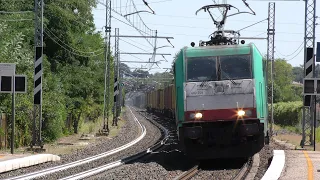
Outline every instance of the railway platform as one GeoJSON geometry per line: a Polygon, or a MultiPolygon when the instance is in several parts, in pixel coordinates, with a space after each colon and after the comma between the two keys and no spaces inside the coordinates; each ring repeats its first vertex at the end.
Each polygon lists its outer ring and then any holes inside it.
{"type": "Polygon", "coordinates": [[[50,154],[4,154],[0,154],[0,173],[7,172],[13,170],[19,169],[20,168],[27,167],[43,163],[51,161],[59,161],[60,159],[60,157],[56,155],[50,154]]]}
{"type": "Polygon", "coordinates": [[[320,152],[318,151],[291,150],[274,150],[274,156],[270,165],[267,171],[261,180],[277,180],[275,179],[284,180],[320,180],[320,152]]]}

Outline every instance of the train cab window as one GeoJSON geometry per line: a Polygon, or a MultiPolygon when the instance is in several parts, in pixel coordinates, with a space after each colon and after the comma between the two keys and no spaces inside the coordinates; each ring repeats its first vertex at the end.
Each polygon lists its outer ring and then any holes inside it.
{"type": "Polygon", "coordinates": [[[217,58],[215,57],[195,57],[191,58],[188,58],[187,63],[187,81],[216,81],[217,79],[217,73],[216,66],[217,58]]]}
{"type": "Polygon", "coordinates": [[[231,56],[221,56],[220,59],[221,76],[221,80],[226,80],[230,79],[234,80],[239,79],[252,79],[251,63],[250,56],[248,55],[233,55],[231,56]]]}

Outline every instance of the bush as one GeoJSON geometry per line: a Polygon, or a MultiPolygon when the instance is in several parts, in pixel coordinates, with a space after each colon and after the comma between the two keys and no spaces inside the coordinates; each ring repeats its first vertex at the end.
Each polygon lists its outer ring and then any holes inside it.
{"type": "MultiPolygon", "coordinates": [[[[274,123],[283,126],[295,126],[299,124],[302,117],[302,109],[303,105],[301,101],[297,101],[293,102],[283,102],[275,103],[274,106],[274,123]]],[[[270,105],[269,107],[269,112],[270,110],[270,105]]]]}

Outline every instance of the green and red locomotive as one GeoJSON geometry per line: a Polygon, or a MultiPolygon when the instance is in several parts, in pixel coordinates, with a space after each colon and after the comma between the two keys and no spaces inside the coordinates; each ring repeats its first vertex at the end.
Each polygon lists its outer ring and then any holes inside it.
{"type": "Polygon", "coordinates": [[[264,145],[265,141],[268,141],[267,114],[266,82],[265,79],[263,58],[253,43],[245,45],[234,45],[218,46],[196,47],[188,47],[181,50],[174,63],[174,84],[162,89],[152,91],[147,93],[146,98],[146,108],[150,111],[160,113],[169,117],[174,117],[177,126],[179,141],[186,153],[191,156],[197,159],[220,158],[247,157],[259,152],[264,145]]]}
{"type": "MultiPolygon", "coordinates": [[[[222,30],[225,18],[220,23],[214,20],[219,30],[214,32],[209,41],[200,41],[199,47],[194,47],[196,43],[191,43],[191,47],[186,47],[180,50],[174,62],[174,83],[170,86],[163,89],[155,90],[147,93],[146,98],[146,107],[148,111],[160,113],[175,119],[179,142],[182,148],[188,155],[198,159],[249,157],[260,151],[263,147],[265,143],[269,143],[267,91],[265,63],[262,56],[255,45],[252,43],[247,44],[243,41],[239,42],[239,32],[222,30]],[[227,37],[226,32],[235,36],[233,37],[227,37]],[[233,38],[238,34],[238,38],[233,38]]],[[[226,11],[233,6],[226,4],[221,5],[210,5],[200,8],[208,11],[209,8],[225,7],[226,11]]]]}

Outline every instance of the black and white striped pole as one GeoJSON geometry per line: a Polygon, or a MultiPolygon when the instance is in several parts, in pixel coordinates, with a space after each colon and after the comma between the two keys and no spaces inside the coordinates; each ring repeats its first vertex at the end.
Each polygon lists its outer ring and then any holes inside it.
{"type": "Polygon", "coordinates": [[[43,7],[43,0],[35,0],[35,37],[34,41],[35,45],[35,53],[34,74],[34,113],[32,131],[32,137],[31,148],[33,148],[33,146],[39,146],[43,149],[43,144],[41,135],[42,123],[42,84],[43,80],[42,76],[43,72],[43,7]]]}

